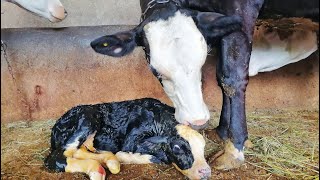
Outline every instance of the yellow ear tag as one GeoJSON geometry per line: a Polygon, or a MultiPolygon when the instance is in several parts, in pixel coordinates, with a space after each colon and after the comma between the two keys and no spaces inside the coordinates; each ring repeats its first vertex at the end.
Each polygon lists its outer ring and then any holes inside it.
{"type": "Polygon", "coordinates": [[[103,43],[104,48],[105,47],[108,46],[108,43],[103,43]]]}

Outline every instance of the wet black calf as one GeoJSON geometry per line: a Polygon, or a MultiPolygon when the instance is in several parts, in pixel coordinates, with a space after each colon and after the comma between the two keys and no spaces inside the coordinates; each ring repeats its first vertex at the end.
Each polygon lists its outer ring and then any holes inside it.
{"type": "Polygon", "coordinates": [[[204,147],[205,143],[203,137],[198,133],[187,126],[178,124],[174,117],[174,108],[164,104],[157,100],[145,98],[137,100],[89,105],[81,105],[73,108],[63,115],[56,123],[52,129],[51,140],[51,152],[45,161],[45,165],[50,169],[59,171],[76,172],[86,172],[92,180],[97,176],[104,177],[105,173],[99,164],[107,166],[112,173],[118,173],[120,169],[117,160],[124,163],[158,163],[173,164],[180,171],[192,179],[206,178],[210,176],[210,168],[207,164],[204,158],[204,147]],[[97,164],[93,168],[87,167],[89,163],[97,164]],[[83,162],[88,159],[98,162],[83,162]]]}

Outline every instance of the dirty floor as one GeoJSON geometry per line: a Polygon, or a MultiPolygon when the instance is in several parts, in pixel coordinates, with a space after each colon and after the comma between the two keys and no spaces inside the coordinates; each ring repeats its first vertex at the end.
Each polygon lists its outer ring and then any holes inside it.
{"type": "MultiPolygon", "coordinates": [[[[253,144],[251,148],[246,149],[246,163],[236,170],[224,171],[218,171],[213,169],[211,179],[266,179],[270,180],[279,179],[319,179],[319,116],[318,112],[302,111],[261,111],[257,112],[247,113],[248,121],[249,138],[253,144]]],[[[89,179],[85,174],[58,173],[48,172],[43,166],[43,160],[49,152],[49,146],[50,132],[51,128],[54,124],[55,120],[44,120],[30,123],[22,122],[18,122],[6,124],[1,124],[1,179],[78,179],[76,180],[89,179]]],[[[171,166],[167,165],[153,165],[122,165],[120,174],[114,175],[108,173],[107,179],[114,180],[127,180],[158,179],[160,180],[187,179],[171,166]]],[[[222,149],[223,145],[214,138],[212,129],[217,125],[219,114],[213,111],[210,127],[201,133],[206,137],[206,156],[208,160],[217,152],[222,149]]]]}

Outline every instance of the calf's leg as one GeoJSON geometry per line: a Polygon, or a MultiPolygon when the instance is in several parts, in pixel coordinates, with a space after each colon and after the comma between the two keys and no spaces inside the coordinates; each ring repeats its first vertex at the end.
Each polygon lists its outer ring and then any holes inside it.
{"type": "Polygon", "coordinates": [[[108,151],[103,152],[93,153],[88,151],[86,147],[82,146],[81,148],[74,152],[72,156],[73,158],[82,159],[90,159],[98,161],[101,164],[105,166],[109,169],[112,174],[116,174],[120,172],[120,163],[116,157],[112,152],[106,152],[108,151]]]}
{"type": "Polygon", "coordinates": [[[53,150],[46,159],[45,161],[45,165],[48,169],[53,170],[60,172],[81,172],[85,173],[89,176],[91,180],[104,180],[105,178],[106,173],[104,169],[101,165],[97,160],[89,159],[79,159],[72,157],[74,153],[71,152],[75,152],[77,151],[71,150],[64,151],[60,149],[58,150],[53,150]],[[68,158],[65,154],[69,155],[68,158]]]}
{"type": "Polygon", "coordinates": [[[134,153],[129,152],[125,152],[119,151],[121,152],[116,153],[116,156],[121,163],[130,164],[148,164],[153,163],[152,160],[152,159],[156,158],[154,156],[146,154],[134,153]]]}
{"type": "Polygon", "coordinates": [[[97,160],[89,159],[80,159],[68,157],[66,161],[67,161],[67,164],[65,168],[65,172],[72,172],[70,173],[77,172],[82,172],[87,174],[90,178],[90,180],[105,180],[106,173],[104,169],[101,165],[97,160]]]}

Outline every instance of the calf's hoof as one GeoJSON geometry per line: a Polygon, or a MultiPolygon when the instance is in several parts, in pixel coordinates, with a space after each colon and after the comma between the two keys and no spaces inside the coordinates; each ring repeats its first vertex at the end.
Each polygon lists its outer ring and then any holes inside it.
{"type": "Polygon", "coordinates": [[[113,160],[108,160],[106,161],[106,165],[111,173],[114,174],[118,174],[120,171],[120,162],[118,160],[112,159],[113,160]]]}
{"type": "Polygon", "coordinates": [[[236,149],[231,141],[227,140],[226,143],[225,148],[224,150],[219,152],[214,156],[212,157],[210,165],[211,164],[215,169],[222,170],[228,170],[236,168],[239,168],[245,162],[244,155],[243,151],[236,149]]]}
{"type": "Polygon", "coordinates": [[[106,174],[106,173],[103,167],[101,165],[98,167],[98,171],[92,171],[88,173],[88,174],[90,178],[90,180],[105,180],[106,174]]]}

